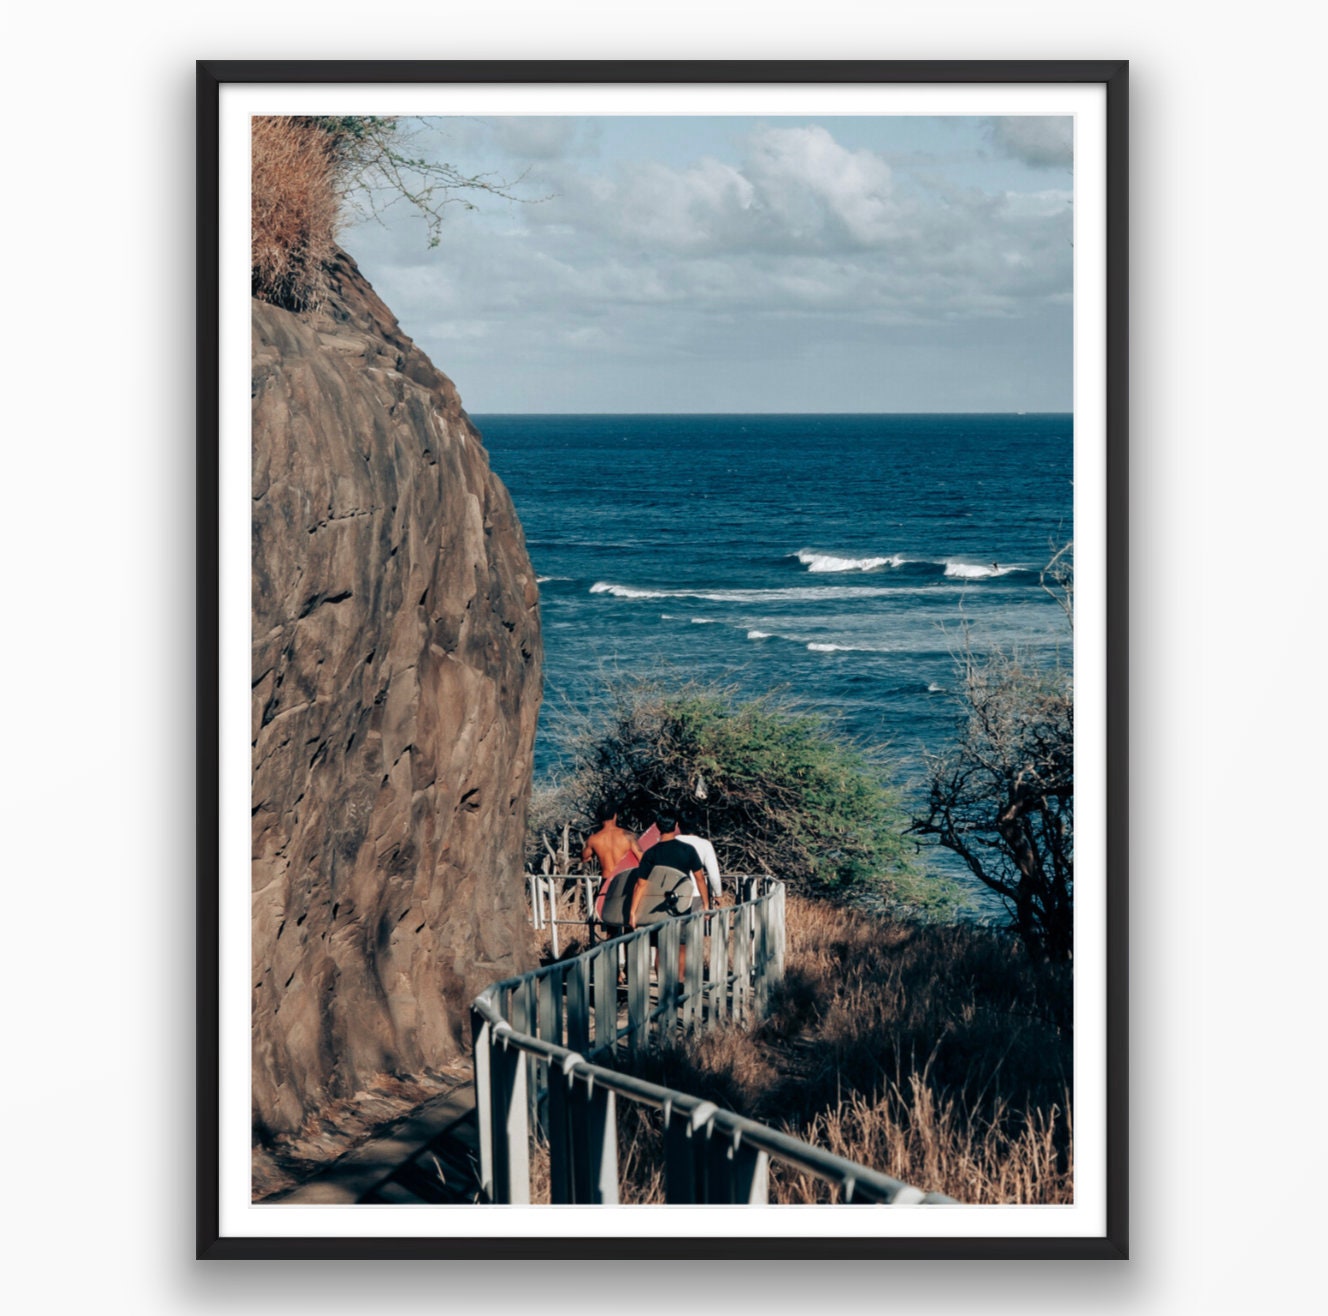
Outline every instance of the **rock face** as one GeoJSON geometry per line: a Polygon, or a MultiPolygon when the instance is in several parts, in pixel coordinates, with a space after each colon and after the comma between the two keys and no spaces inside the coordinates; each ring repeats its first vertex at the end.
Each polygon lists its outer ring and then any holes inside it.
{"type": "Polygon", "coordinates": [[[426,1072],[461,1053],[469,1000],[490,981],[529,968],[531,954],[521,870],[542,662],[537,586],[514,511],[451,384],[403,333],[348,256],[338,254],[328,303],[311,316],[253,303],[252,955],[253,1093],[256,1136],[295,1130],[328,1099],[353,1094],[374,1074],[426,1072]]]}

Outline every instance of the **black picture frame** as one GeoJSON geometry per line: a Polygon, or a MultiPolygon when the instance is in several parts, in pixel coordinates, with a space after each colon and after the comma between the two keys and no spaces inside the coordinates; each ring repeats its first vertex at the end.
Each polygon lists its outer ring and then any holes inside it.
{"type": "Polygon", "coordinates": [[[463,1238],[223,1236],[220,1215],[220,1084],[219,643],[220,260],[219,111],[225,84],[413,83],[1046,84],[1100,84],[1106,96],[1106,650],[1106,1175],[1105,1232],[1085,1237],[962,1237],[828,1238],[781,1236],[634,1240],[630,1255],[639,1258],[864,1260],[883,1259],[1126,1259],[1128,1255],[1128,628],[1128,61],[839,61],[572,61],[199,61],[197,65],[197,683],[197,1039],[196,1254],[199,1259],[571,1259],[627,1255],[615,1239],[505,1236],[463,1238]]]}

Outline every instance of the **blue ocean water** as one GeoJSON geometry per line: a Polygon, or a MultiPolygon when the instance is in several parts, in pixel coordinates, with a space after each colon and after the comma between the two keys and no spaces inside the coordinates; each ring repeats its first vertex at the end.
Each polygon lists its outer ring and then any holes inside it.
{"type": "Polygon", "coordinates": [[[937,749],[954,734],[955,643],[960,622],[970,623],[974,638],[1069,661],[1068,631],[1061,610],[1039,585],[1039,570],[1072,534],[1073,427],[1071,415],[688,415],[476,415],[494,469],[511,491],[540,581],[546,691],[535,760],[537,776],[557,767],[560,730],[569,716],[600,701],[605,675],[663,671],[736,685],[755,694],[776,687],[838,718],[848,734],[890,748],[893,784],[917,793],[924,749],[937,749]]]}

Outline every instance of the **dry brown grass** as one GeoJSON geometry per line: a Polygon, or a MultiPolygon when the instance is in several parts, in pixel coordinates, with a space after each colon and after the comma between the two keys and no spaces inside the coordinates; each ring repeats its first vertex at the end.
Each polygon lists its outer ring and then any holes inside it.
{"type": "Polygon", "coordinates": [[[333,137],[315,122],[301,117],[255,116],[252,122],[252,295],[292,310],[312,309],[319,303],[323,289],[322,269],[333,254],[338,210],[337,173],[333,137]]]}
{"type": "MultiPolygon", "coordinates": [[[[828,903],[789,898],[786,980],[768,1019],[751,1034],[722,1031],[651,1057],[640,1068],[645,1077],[712,1100],[916,1186],[971,1203],[1062,1204],[1073,1201],[1071,987],[1069,969],[1032,965],[1014,939],[978,928],[901,923],[828,903]]],[[[632,1200],[660,1200],[658,1131],[635,1115],[619,1124],[623,1160],[653,1169],[629,1190],[632,1200]]],[[[834,1193],[808,1177],[771,1168],[771,1200],[781,1202],[831,1201],[834,1193]]]]}

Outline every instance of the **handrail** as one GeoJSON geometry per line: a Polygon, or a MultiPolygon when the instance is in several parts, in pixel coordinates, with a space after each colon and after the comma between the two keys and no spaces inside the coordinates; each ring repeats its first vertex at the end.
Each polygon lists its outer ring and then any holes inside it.
{"type": "Polygon", "coordinates": [[[616,1101],[619,1097],[664,1113],[666,1200],[670,1203],[764,1203],[768,1198],[768,1169],[771,1158],[839,1186],[841,1202],[946,1203],[953,1199],[918,1189],[687,1093],[660,1086],[596,1063],[594,1057],[616,1055],[621,1046],[637,1056],[656,1038],[755,1019],[766,1012],[771,989],[784,975],[784,884],[766,879],[759,895],[736,906],[684,916],[607,941],[580,955],[492,985],[471,1003],[483,1197],[491,1202],[525,1203],[530,1201],[529,1150],[532,1129],[538,1127],[548,1140],[552,1202],[618,1202],[616,1101]],[[650,1005],[650,953],[656,945],[659,965],[656,1004],[650,1005]],[[618,977],[620,960],[626,964],[626,1019],[619,1018],[618,977]]]}
{"type": "MultiPolygon", "coordinates": [[[[554,873],[526,870],[524,874],[531,917],[531,925],[537,931],[548,931],[552,953],[555,959],[560,955],[558,928],[567,926],[585,927],[592,942],[595,928],[603,925],[595,914],[595,886],[600,879],[589,873],[554,873]],[[581,915],[573,918],[558,918],[558,907],[560,896],[557,887],[569,883],[573,885],[581,903],[581,915]]],[[[729,873],[722,876],[738,893],[751,892],[755,885],[769,880],[763,875],[729,873]]],[[[738,894],[740,903],[748,897],[738,894]]]]}

